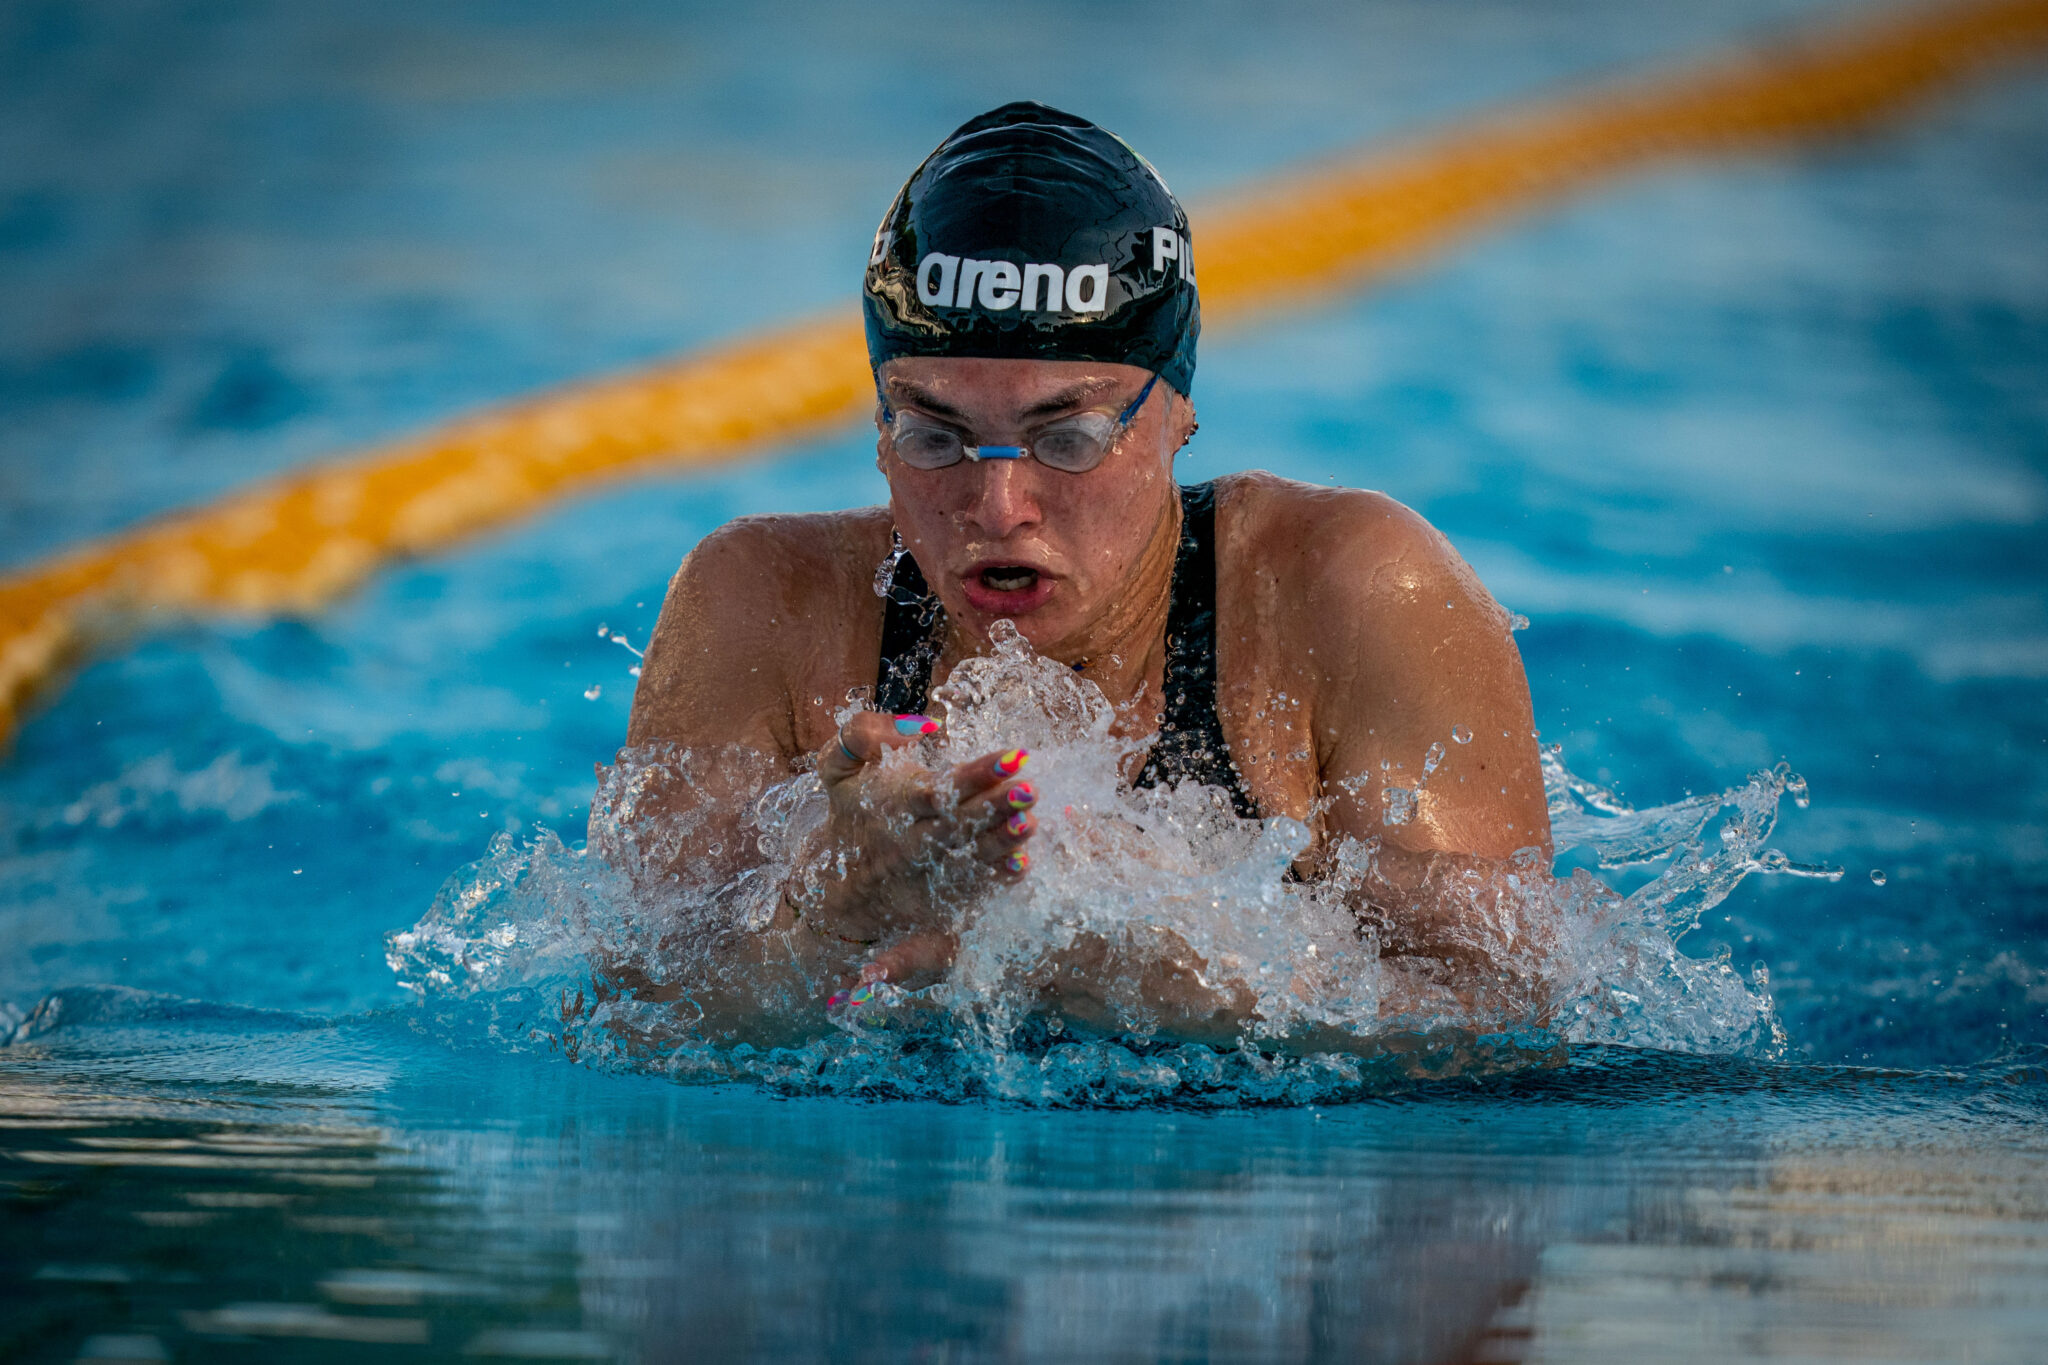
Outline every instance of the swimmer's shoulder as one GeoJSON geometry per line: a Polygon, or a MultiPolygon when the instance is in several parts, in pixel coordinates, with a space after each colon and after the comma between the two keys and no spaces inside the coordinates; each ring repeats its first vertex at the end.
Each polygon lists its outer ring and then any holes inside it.
{"type": "Polygon", "coordinates": [[[685,557],[670,584],[648,650],[629,728],[630,743],[657,737],[681,739],[695,727],[765,729],[786,746],[799,744],[789,698],[836,680],[839,673],[879,649],[879,609],[872,588],[875,569],[890,547],[890,519],[884,507],[811,514],[746,516],[710,531],[685,557]]]}
{"type": "Polygon", "coordinates": [[[875,567],[889,550],[891,521],[885,508],[873,507],[819,513],[748,515],[726,523],[705,536],[684,559],[675,581],[700,581],[725,591],[732,600],[786,598],[792,610],[811,612],[844,604],[835,600],[871,586],[875,567]]]}
{"type": "Polygon", "coordinates": [[[1418,513],[1383,492],[1308,484],[1259,470],[1218,479],[1219,570],[1279,619],[1322,633],[1407,638],[1438,626],[1442,612],[1461,608],[1486,618],[1489,627],[1506,628],[1506,616],[1446,537],[1418,513]]]}

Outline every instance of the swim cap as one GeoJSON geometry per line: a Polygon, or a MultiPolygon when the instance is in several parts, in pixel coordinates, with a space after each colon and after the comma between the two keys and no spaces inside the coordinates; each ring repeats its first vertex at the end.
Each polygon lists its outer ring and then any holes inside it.
{"type": "Polygon", "coordinates": [[[1033,102],[1005,104],[962,125],[931,153],[900,190],[877,232],[865,277],[863,305],[872,366],[900,356],[954,356],[1123,362],[1155,372],[1183,395],[1189,393],[1200,323],[1186,214],[1152,166],[1119,138],[1085,119],[1033,102]]]}

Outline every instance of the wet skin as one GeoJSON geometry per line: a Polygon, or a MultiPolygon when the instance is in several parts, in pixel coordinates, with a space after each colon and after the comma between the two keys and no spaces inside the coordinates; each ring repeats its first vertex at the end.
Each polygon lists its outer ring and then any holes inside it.
{"type": "MultiPolygon", "coordinates": [[[[896,530],[944,604],[948,624],[934,683],[962,659],[985,652],[993,623],[1009,618],[1041,655],[1082,667],[1135,734],[1156,729],[1165,659],[1164,632],[1181,514],[1173,465],[1195,422],[1189,402],[1161,383],[1095,470],[1067,474],[1031,459],[967,461],[936,471],[904,465],[878,421],[878,464],[890,483],[890,506],[821,515],[741,518],[704,538],[673,578],[635,696],[628,742],[747,747],[787,770],[810,754],[831,798],[830,815],[811,853],[820,865],[847,853],[847,876],[791,880],[774,925],[810,956],[814,975],[927,981],[950,961],[950,918],[933,899],[926,867],[951,850],[945,898],[957,905],[983,887],[1029,875],[1029,771],[1000,771],[997,753],[979,756],[932,783],[877,764],[885,749],[918,742],[890,717],[862,713],[839,732],[831,713],[851,688],[873,686],[883,611],[871,584],[896,530]]],[[[1380,841],[1379,871],[1359,911],[1387,952],[1486,959],[1490,928],[1470,897],[1438,894],[1451,879],[1490,876],[1519,849],[1552,852],[1526,681],[1507,618],[1440,533],[1387,496],[1241,473],[1217,481],[1218,707],[1232,754],[1260,811],[1303,819],[1317,836],[1297,870],[1316,877],[1340,835],[1380,841]],[[1432,745],[1444,752],[1407,823],[1382,823],[1384,788],[1417,786],[1432,745]]],[[[1119,412],[1150,378],[1136,367],[1096,363],[925,358],[892,360],[878,376],[890,408],[951,424],[983,444],[1025,444],[1036,426],[1077,411],[1119,412]]],[[[1233,1030],[1244,996],[1195,988],[1186,961],[1135,962],[1098,946],[1080,987],[1062,970],[1058,1005],[1082,1021],[1098,1009],[1104,972],[1134,976],[1177,1030],[1194,1037],[1233,1030]]]]}

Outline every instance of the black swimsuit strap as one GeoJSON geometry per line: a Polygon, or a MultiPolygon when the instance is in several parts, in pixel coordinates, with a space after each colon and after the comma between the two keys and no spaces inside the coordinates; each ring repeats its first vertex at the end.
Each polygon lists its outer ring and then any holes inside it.
{"type": "Polygon", "coordinates": [[[931,676],[938,657],[944,613],[937,595],[931,592],[914,558],[898,544],[898,551],[887,592],[875,696],[876,708],[890,714],[922,714],[926,709],[931,676]]]}
{"type": "Polygon", "coordinates": [[[1159,735],[1134,785],[1142,786],[1193,781],[1225,790],[1239,816],[1256,819],[1258,810],[1245,791],[1223,731],[1217,703],[1215,485],[1209,482],[1181,488],[1183,523],[1174,569],[1166,632],[1167,657],[1164,672],[1164,702],[1159,735]]]}
{"type": "MultiPolygon", "coordinates": [[[[1134,785],[1195,782],[1224,789],[1238,815],[1255,819],[1258,813],[1231,758],[1217,707],[1216,634],[1215,490],[1212,482],[1181,488],[1183,524],[1175,561],[1166,631],[1167,654],[1160,733],[1134,785]]],[[[943,611],[913,558],[906,552],[897,559],[886,598],[875,696],[877,708],[889,713],[922,713],[927,705],[931,673],[938,657],[943,611]]]]}

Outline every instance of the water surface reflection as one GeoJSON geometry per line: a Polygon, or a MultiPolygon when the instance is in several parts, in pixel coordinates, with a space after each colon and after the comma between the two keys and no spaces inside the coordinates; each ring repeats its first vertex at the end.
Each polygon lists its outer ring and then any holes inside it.
{"type": "Polygon", "coordinates": [[[279,1017],[65,1027],[0,1051],[0,1156],[7,1208],[0,1264],[0,1354],[29,1361],[521,1358],[627,1360],[1703,1360],[1788,1350],[1819,1360],[1954,1355],[2021,1360],[2048,1321],[2048,1227],[2040,1071],[2016,1066],[1928,1076],[1604,1055],[1556,1072],[1327,1109],[1090,1112],[799,1099],[594,1074],[552,1061],[439,1050],[386,1020],[318,1027],[279,1017]]]}

